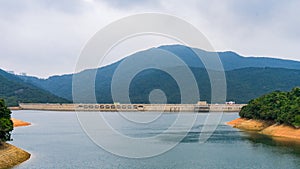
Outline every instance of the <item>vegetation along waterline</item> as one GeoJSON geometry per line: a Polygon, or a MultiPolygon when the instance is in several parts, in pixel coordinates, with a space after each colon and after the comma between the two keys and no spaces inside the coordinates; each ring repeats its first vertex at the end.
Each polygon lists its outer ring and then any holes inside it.
{"type": "Polygon", "coordinates": [[[300,88],[296,87],[289,92],[274,91],[274,92],[267,94],[255,99],[251,100],[248,105],[244,106],[239,113],[241,118],[228,122],[227,124],[240,129],[256,131],[260,132],[260,133],[272,136],[283,137],[300,140],[300,88]]]}
{"type": "Polygon", "coordinates": [[[21,126],[28,125],[29,125],[29,123],[14,119],[12,121],[11,117],[11,111],[7,108],[3,99],[0,99],[0,168],[7,168],[12,167],[21,163],[29,159],[31,155],[27,152],[10,144],[6,143],[6,141],[10,141],[11,139],[11,133],[13,129],[14,126],[21,126]],[[13,121],[17,123],[15,125],[13,124],[13,121]]]}

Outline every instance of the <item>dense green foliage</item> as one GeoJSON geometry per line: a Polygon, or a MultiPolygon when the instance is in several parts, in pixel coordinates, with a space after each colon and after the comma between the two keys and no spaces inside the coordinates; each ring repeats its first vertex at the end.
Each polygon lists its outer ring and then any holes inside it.
{"type": "Polygon", "coordinates": [[[251,100],[248,105],[243,107],[239,114],[243,118],[256,119],[267,120],[271,120],[280,123],[284,123],[290,125],[297,126],[295,127],[300,127],[300,88],[296,87],[289,92],[285,92],[277,91],[267,94],[255,99],[251,100]]]}
{"type": "Polygon", "coordinates": [[[11,133],[10,133],[13,129],[13,122],[11,120],[11,111],[7,108],[3,99],[0,99],[0,145],[2,141],[3,142],[11,140],[11,133]]]}
{"type": "Polygon", "coordinates": [[[0,98],[3,98],[6,102],[8,107],[9,106],[17,106],[19,101],[20,102],[27,103],[33,102],[42,103],[64,103],[69,102],[69,101],[63,98],[61,98],[49,92],[39,88],[33,85],[22,80],[16,76],[5,72],[1,70],[0,71],[0,98]]]}

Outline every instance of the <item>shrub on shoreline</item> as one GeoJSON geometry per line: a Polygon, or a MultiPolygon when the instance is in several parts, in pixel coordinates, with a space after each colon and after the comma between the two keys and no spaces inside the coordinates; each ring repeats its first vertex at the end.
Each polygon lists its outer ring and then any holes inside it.
{"type": "Polygon", "coordinates": [[[253,119],[268,120],[276,122],[282,124],[286,124],[291,125],[295,127],[300,127],[300,88],[298,87],[291,89],[293,90],[289,92],[275,91],[252,100],[248,104],[248,105],[243,107],[239,113],[240,117],[249,119],[253,119]]]}
{"type": "Polygon", "coordinates": [[[13,123],[11,119],[11,112],[7,107],[3,99],[0,99],[0,146],[3,142],[10,141],[11,139],[11,132],[13,129],[13,123]]]}

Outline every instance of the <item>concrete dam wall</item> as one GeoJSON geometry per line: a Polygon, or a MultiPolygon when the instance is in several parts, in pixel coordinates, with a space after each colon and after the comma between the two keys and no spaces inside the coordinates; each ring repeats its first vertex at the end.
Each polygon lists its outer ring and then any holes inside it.
{"type": "Polygon", "coordinates": [[[239,112],[244,105],[246,104],[198,104],[142,104],[52,104],[30,103],[20,103],[19,105],[20,109],[27,110],[40,110],[63,111],[101,111],[105,112],[110,111],[114,112],[118,111],[123,112],[123,111],[134,112],[142,111],[149,112],[239,112]]]}

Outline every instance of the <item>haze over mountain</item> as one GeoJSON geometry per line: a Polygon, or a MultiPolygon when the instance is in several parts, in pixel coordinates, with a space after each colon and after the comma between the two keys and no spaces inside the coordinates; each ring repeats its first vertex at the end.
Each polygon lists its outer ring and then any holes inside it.
{"type": "MultiPolygon", "coordinates": [[[[209,57],[218,54],[223,65],[225,71],[227,86],[227,100],[233,100],[239,103],[245,103],[252,99],[270,91],[279,90],[287,91],[296,86],[300,86],[300,62],[295,61],[269,58],[253,57],[243,57],[233,52],[219,52],[217,53],[204,51],[200,49],[192,49],[188,47],[180,45],[170,45],[168,46],[162,46],[158,48],[172,53],[178,56],[191,70],[195,77],[199,88],[201,100],[206,100],[210,102],[211,86],[208,74],[202,62],[195,54],[194,51],[202,58],[209,57]]],[[[148,69],[137,74],[132,80],[129,87],[129,94],[131,102],[138,103],[149,103],[149,94],[154,89],[161,89],[165,93],[168,103],[181,103],[180,92],[178,85],[174,79],[166,72],[156,69],[148,69]]],[[[110,65],[96,69],[86,70],[77,74],[78,76],[89,77],[96,73],[95,84],[95,91],[97,102],[102,103],[123,102],[127,102],[126,99],[120,98],[113,100],[111,94],[111,85],[112,77],[116,69],[122,61],[127,58],[136,58],[134,64],[138,65],[147,60],[152,56],[157,55],[155,47],[147,50],[138,52],[110,65]]],[[[46,79],[41,79],[34,77],[17,76],[25,82],[29,83],[66,99],[72,100],[72,74],[69,75],[53,76],[46,79]]],[[[170,66],[166,65],[167,69],[173,71],[177,71],[179,75],[186,66],[177,64],[170,66]]],[[[83,99],[79,102],[91,102],[90,97],[83,89],[82,93],[83,99]]],[[[125,67],[123,71],[124,78],[127,72],[125,67]]],[[[190,100],[189,103],[195,103],[197,100],[190,100]]],[[[163,52],[159,57],[165,57],[163,52]]],[[[122,85],[122,80],[116,82],[122,85]]],[[[218,69],[211,71],[220,71],[218,69]]],[[[82,81],[83,84],[87,82],[82,81]]]]}
{"type": "MultiPolygon", "coordinates": [[[[260,68],[268,67],[273,68],[278,68],[295,69],[300,70],[300,62],[289,60],[277,59],[273,58],[261,57],[244,57],[234,52],[228,51],[226,52],[217,52],[223,65],[225,71],[226,70],[233,70],[243,68],[255,67],[260,68]]],[[[208,52],[200,49],[187,47],[188,46],[178,45],[170,45],[166,46],[162,46],[158,48],[163,49],[171,52],[178,56],[179,58],[183,60],[191,67],[197,67],[204,68],[204,66],[193,51],[197,52],[198,56],[203,57],[208,57],[215,54],[215,52],[208,52]]],[[[148,51],[138,52],[137,54],[143,55],[143,52],[149,52],[149,49],[148,51]]]]}
{"type": "Polygon", "coordinates": [[[25,82],[18,77],[14,75],[8,73],[0,69],[0,98],[2,98],[6,100],[8,106],[14,106],[18,105],[18,102],[28,103],[32,102],[43,103],[65,103],[69,102],[68,100],[57,96],[53,94],[48,91],[44,90],[33,85],[25,82]]]}

